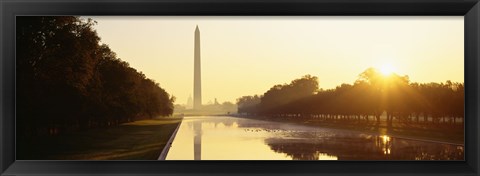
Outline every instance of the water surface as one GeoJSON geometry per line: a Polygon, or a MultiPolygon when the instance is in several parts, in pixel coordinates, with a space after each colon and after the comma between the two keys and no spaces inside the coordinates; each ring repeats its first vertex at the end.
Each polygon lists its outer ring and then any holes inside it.
{"type": "Polygon", "coordinates": [[[464,160],[464,147],[460,145],[398,138],[385,135],[366,134],[354,131],[333,129],[317,127],[312,127],[296,124],[266,121],[225,116],[194,116],[185,117],[179,129],[166,158],[168,160],[464,160]]]}

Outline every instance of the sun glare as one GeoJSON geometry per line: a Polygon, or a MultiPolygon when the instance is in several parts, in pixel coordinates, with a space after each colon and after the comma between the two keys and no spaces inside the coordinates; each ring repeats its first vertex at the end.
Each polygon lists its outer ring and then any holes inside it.
{"type": "Polygon", "coordinates": [[[386,64],[382,65],[379,69],[382,74],[386,76],[390,75],[395,72],[395,68],[391,65],[389,64],[386,64]]]}

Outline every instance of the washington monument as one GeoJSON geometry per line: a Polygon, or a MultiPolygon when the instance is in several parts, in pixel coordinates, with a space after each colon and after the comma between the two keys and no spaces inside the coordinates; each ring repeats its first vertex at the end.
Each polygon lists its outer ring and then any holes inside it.
{"type": "Polygon", "coordinates": [[[200,51],[200,32],[197,24],[195,31],[194,48],[194,100],[193,109],[201,109],[202,104],[201,87],[201,70],[200,51]]]}

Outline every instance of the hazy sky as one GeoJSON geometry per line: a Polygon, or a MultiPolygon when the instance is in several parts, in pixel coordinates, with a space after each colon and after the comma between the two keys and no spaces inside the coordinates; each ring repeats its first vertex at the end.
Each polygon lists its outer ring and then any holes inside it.
{"type": "Polygon", "coordinates": [[[103,43],[108,44],[118,57],[160,84],[166,91],[175,96],[178,104],[185,104],[189,96],[193,96],[194,31],[197,24],[199,26],[201,37],[202,87],[203,104],[207,103],[215,98],[220,102],[228,101],[235,102],[236,98],[246,95],[262,94],[274,85],[286,83],[307,74],[318,76],[320,88],[326,89],[333,88],[342,83],[352,84],[361,72],[370,67],[378,68],[391,66],[397,74],[409,76],[412,82],[444,82],[448,80],[464,82],[464,25],[462,16],[450,17],[198,17],[193,17],[89,17],[99,22],[95,27],[103,43]]]}

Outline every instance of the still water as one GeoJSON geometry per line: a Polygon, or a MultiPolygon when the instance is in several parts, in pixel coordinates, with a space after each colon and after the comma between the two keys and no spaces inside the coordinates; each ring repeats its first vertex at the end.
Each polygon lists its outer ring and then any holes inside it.
{"type": "Polygon", "coordinates": [[[464,160],[464,149],[462,145],[458,145],[406,139],[382,135],[364,134],[352,131],[315,127],[287,123],[266,121],[225,116],[194,116],[185,118],[180,126],[167,155],[166,160],[464,160]]]}

